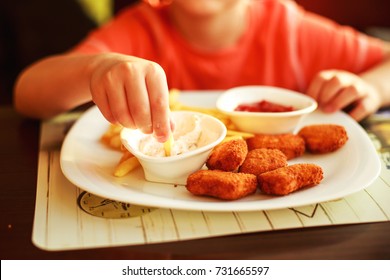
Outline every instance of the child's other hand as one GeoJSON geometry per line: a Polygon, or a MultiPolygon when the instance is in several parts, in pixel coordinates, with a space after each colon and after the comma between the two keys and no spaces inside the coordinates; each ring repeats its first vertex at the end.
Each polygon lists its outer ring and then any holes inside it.
{"type": "Polygon", "coordinates": [[[318,73],[311,83],[308,89],[307,94],[313,98],[318,102],[320,108],[325,112],[331,113],[343,109],[347,109],[349,115],[356,120],[359,121],[378,110],[380,106],[380,96],[377,89],[355,74],[349,72],[337,70],[326,70],[318,73]]]}
{"type": "Polygon", "coordinates": [[[163,142],[167,140],[169,135],[171,125],[169,117],[169,93],[165,73],[161,66],[156,63],[146,60],[130,56],[117,54],[98,54],[92,66],[92,71],[90,77],[90,88],[93,100],[100,110],[105,118],[110,122],[134,129],[139,129],[144,133],[149,134],[153,133],[158,141],[163,142]]]}

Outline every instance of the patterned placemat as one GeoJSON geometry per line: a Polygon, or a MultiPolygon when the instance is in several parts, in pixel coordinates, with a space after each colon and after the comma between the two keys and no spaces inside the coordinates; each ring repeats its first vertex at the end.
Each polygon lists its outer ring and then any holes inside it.
{"type": "Polygon", "coordinates": [[[37,247],[47,250],[63,250],[158,243],[246,233],[318,226],[326,226],[384,221],[390,221],[390,124],[388,115],[379,115],[371,118],[364,125],[381,158],[382,168],[380,176],[366,189],[342,199],[300,207],[268,211],[228,212],[187,211],[179,210],[150,208],[112,200],[90,194],[80,189],[67,180],[61,172],[60,163],[60,147],[65,135],[75,120],[80,116],[76,113],[70,113],[42,123],[39,158],[36,205],[32,240],[37,247]]]}

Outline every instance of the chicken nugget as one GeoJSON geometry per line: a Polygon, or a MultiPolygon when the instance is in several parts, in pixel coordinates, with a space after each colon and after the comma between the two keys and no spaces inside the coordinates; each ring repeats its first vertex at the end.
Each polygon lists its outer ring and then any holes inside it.
{"type": "Polygon", "coordinates": [[[255,175],[251,174],[228,172],[217,170],[199,170],[192,174],[188,177],[186,187],[188,191],[195,195],[216,197],[225,200],[233,200],[240,199],[257,191],[257,179],[255,175]]]}
{"type": "Polygon", "coordinates": [[[246,141],[244,139],[236,138],[238,139],[233,139],[229,141],[223,142],[214,148],[207,161],[206,162],[206,166],[211,170],[233,171],[237,171],[245,159],[248,152],[246,141]]]}
{"type": "Polygon", "coordinates": [[[247,173],[256,175],[260,175],[262,173],[270,171],[282,167],[287,166],[287,158],[284,153],[277,149],[266,149],[256,149],[249,151],[247,156],[245,160],[241,166],[239,172],[247,173]]]}
{"type": "Polygon", "coordinates": [[[309,125],[302,128],[298,133],[305,141],[306,148],[307,152],[319,154],[325,153],[332,152],[340,148],[347,142],[348,138],[347,132],[344,127],[340,125],[330,124],[320,124],[316,125],[309,125]]]}
{"type": "Polygon", "coordinates": [[[305,187],[310,187],[318,184],[322,181],[323,177],[323,172],[321,167],[314,164],[301,163],[288,166],[277,169],[261,174],[257,177],[260,190],[265,194],[280,195],[286,195],[290,193],[305,187]]]}
{"type": "Polygon", "coordinates": [[[267,135],[264,134],[259,134],[247,139],[248,150],[258,149],[260,148],[277,149],[283,152],[286,156],[288,160],[301,156],[305,151],[305,143],[302,137],[298,135],[292,134],[267,135]]]}

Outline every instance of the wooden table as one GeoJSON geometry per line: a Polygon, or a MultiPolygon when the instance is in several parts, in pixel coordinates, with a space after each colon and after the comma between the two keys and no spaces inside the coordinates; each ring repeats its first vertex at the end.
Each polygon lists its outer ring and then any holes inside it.
{"type": "Polygon", "coordinates": [[[291,230],[284,230],[240,235],[147,245],[116,247],[97,249],[49,252],[38,249],[31,241],[36,194],[37,166],[40,122],[22,118],[10,107],[0,107],[0,188],[1,210],[0,253],[1,259],[175,259],[301,259],[390,259],[390,222],[335,226],[319,227],[291,230]]]}

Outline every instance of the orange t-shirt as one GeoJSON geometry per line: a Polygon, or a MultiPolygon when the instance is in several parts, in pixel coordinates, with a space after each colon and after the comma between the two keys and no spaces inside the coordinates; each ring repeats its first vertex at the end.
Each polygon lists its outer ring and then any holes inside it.
{"type": "Polygon", "coordinates": [[[300,91],[305,91],[311,80],[318,71],[326,69],[341,69],[356,73],[364,71],[383,60],[383,50],[381,41],[365,35],[349,27],[340,26],[332,21],[306,11],[292,1],[258,0],[252,2],[249,14],[249,26],[235,46],[214,52],[202,52],[189,45],[171,25],[164,9],[154,9],[143,3],[125,9],[106,25],[94,31],[72,51],[85,53],[108,52],[116,52],[136,56],[159,63],[166,72],[169,87],[185,90],[224,89],[242,85],[268,85],[282,87],[300,91]]]}

